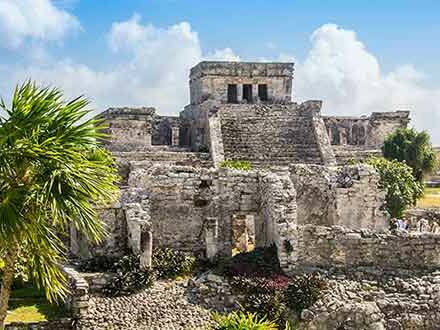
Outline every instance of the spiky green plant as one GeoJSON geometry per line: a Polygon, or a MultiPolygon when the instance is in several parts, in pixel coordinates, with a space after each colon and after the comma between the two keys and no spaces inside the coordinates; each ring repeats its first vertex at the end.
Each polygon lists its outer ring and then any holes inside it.
{"type": "Polygon", "coordinates": [[[228,314],[222,315],[215,312],[212,316],[213,320],[217,323],[216,330],[277,330],[278,328],[275,322],[270,321],[263,317],[259,317],[257,314],[248,312],[243,312],[232,312],[228,314]]]}
{"type": "Polygon", "coordinates": [[[0,118],[0,241],[2,246],[4,266],[0,296],[0,329],[4,328],[14,268],[19,253],[26,253],[29,274],[39,287],[43,287],[50,301],[65,297],[67,290],[65,277],[59,267],[65,257],[65,248],[60,238],[60,233],[67,232],[69,226],[74,226],[78,231],[83,233],[93,242],[98,242],[103,238],[104,232],[103,223],[99,220],[94,205],[105,205],[115,200],[118,189],[115,184],[118,178],[113,158],[101,146],[99,141],[105,137],[100,133],[100,121],[85,118],[89,114],[87,98],[79,97],[68,102],[64,101],[62,92],[56,88],[40,87],[33,82],[29,81],[15,88],[10,107],[1,99],[0,108],[6,115],[0,118]]]}

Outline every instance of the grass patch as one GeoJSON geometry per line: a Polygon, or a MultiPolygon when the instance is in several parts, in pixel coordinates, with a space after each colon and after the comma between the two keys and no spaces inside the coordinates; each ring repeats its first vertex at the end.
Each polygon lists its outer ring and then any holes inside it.
{"type": "Polygon", "coordinates": [[[42,291],[35,288],[24,287],[26,288],[15,289],[11,294],[11,298],[9,304],[9,310],[6,319],[6,324],[18,322],[27,323],[32,323],[55,320],[65,317],[69,315],[63,306],[54,305],[47,302],[42,291]]]}
{"type": "Polygon", "coordinates": [[[423,197],[418,200],[417,205],[418,207],[425,208],[440,208],[440,188],[432,188],[426,187],[428,188],[425,188],[423,197]]]}

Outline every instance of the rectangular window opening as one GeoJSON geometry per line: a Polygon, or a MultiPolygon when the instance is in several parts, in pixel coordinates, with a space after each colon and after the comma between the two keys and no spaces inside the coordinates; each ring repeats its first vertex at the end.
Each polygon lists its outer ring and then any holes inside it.
{"type": "Polygon", "coordinates": [[[268,95],[267,84],[259,84],[258,87],[258,96],[261,102],[262,100],[263,102],[268,100],[268,95]]]}
{"type": "Polygon", "coordinates": [[[244,84],[243,87],[243,100],[246,100],[248,104],[249,103],[252,103],[252,85],[250,84],[244,84]]]}
{"type": "Polygon", "coordinates": [[[235,84],[228,84],[228,90],[227,95],[228,103],[237,103],[237,85],[235,84]]]}

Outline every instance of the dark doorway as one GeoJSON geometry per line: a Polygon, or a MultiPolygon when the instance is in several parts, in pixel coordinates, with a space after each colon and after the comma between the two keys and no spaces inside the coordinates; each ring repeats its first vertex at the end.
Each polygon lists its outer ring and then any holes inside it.
{"type": "Polygon", "coordinates": [[[246,100],[248,104],[249,103],[252,103],[252,85],[250,84],[244,84],[243,87],[243,100],[246,100]]]}
{"type": "Polygon", "coordinates": [[[235,84],[229,84],[228,86],[228,90],[227,95],[228,103],[237,103],[237,85],[235,84]]]}
{"type": "Polygon", "coordinates": [[[258,87],[258,96],[260,100],[260,101],[264,102],[268,100],[268,96],[267,85],[265,84],[259,84],[258,87]]]}
{"type": "Polygon", "coordinates": [[[356,145],[360,144],[359,143],[359,129],[357,125],[353,125],[352,128],[351,140],[349,144],[356,145]]]}
{"type": "Polygon", "coordinates": [[[340,145],[341,143],[340,139],[340,135],[338,127],[335,125],[331,127],[331,144],[334,145],[340,145]]]}

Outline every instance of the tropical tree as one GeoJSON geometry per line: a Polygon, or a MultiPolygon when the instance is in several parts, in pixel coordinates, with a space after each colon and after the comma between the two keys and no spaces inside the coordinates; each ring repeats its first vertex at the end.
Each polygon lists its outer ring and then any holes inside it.
{"type": "Polygon", "coordinates": [[[424,176],[433,170],[436,165],[436,155],[431,143],[429,134],[426,131],[418,132],[414,129],[402,128],[397,130],[389,136],[388,136],[383,145],[382,150],[384,157],[390,160],[397,160],[405,163],[411,167],[415,178],[421,183],[423,184],[424,176]]]}
{"type": "Polygon", "coordinates": [[[423,195],[423,185],[415,179],[412,173],[412,169],[407,165],[396,160],[391,161],[384,158],[371,158],[366,162],[374,167],[380,176],[379,185],[386,193],[386,203],[385,207],[392,217],[400,217],[403,215],[403,211],[408,207],[415,204],[416,200],[423,195]]]}
{"type": "Polygon", "coordinates": [[[101,122],[89,118],[88,101],[81,97],[65,102],[61,91],[55,88],[39,87],[34,82],[28,81],[15,89],[10,107],[1,99],[0,108],[5,115],[0,118],[0,239],[4,265],[2,272],[0,299],[0,329],[4,328],[15,265],[19,254],[26,254],[28,271],[38,287],[44,288],[48,299],[52,301],[64,298],[67,292],[66,279],[59,266],[65,259],[65,248],[59,235],[67,232],[69,226],[73,226],[85,235],[93,242],[99,242],[103,237],[105,230],[93,205],[105,205],[116,199],[118,190],[115,184],[118,179],[113,158],[102,148],[99,141],[106,137],[101,134],[101,122]]]}

